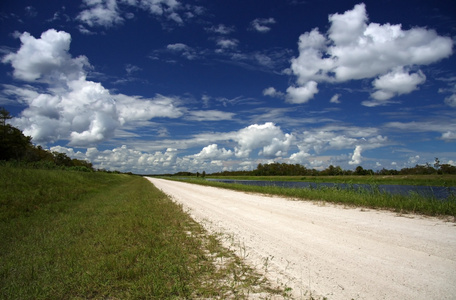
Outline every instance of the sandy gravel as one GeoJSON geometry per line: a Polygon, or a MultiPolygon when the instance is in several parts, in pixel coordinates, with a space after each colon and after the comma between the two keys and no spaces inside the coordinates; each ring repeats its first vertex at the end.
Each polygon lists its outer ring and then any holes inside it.
{"type": "Polygon", "coordinates": [[[249,264],[266,273],[272,282],[292,288],[293,297],[299,299],[308,297],[311,291],[313,297],[325,297],[335,299],[456,299],[456,224],[438,219],[418,216],[400,216],[389,212],[340,207],[328,204],[289,200],[282,198],[264,196],[153,178],[147,178],[156,186],[186,208],[193,217],[210,231],[223,233],[249,264]]]}

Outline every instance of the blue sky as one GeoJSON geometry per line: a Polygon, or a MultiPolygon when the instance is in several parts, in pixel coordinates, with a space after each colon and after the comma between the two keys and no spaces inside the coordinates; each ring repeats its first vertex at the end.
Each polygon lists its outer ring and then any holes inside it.
{"type": "Polygon", "coordinates": [[[226,170],[253,170],[260,163],[280,162],[301,164],[309,168],[323,169],[331,165],[353,170],[359,165],[366,169],[398,169],[433,162],[436,156],[443,163],[456,164],[456,58],[453,54],[456,34],[456,5],[451,1],[375,1],[321,0],[317,1],[285,0],[268,1],[156,0],[119,0],[45,1],[7,0],[0,3],[0,85],[0,104],[14,115],[11,123],[33,138],[33,142],[53,151],[63,152],[74,158],[89,160],[98,168],[148,174],[172,173],[186,171],[211,173],[226,170]]]}

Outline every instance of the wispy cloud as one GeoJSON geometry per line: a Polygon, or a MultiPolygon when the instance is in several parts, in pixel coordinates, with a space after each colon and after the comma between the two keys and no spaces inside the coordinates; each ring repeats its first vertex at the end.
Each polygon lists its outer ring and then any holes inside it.
{"type": "Polygon", "coordinates": [[[272,27],[268,26],[276,23],[275,19],[271,17],[272,18],[258,18],[252,21],[250,25],[252,30],[254,30],[261,33],[266,33],[270,31],[272,27]]]}

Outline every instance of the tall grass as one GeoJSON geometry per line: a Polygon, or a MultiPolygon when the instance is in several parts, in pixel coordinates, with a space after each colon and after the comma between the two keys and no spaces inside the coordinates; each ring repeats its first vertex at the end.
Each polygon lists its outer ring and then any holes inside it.
{"type": "Polygon", "coordinates": [[[230,189],[247,192],[252,192],[283,196],[300,200],[306,200],[323,201],[351,206],[370,208],[391,210],[400,213],[414,213],[432,216],[451,216],[456,218],[456,195],[453,195],[448,199],[444,201],[431,197],[427,197],[414,193],[407,195],[397,195],[381,192],[376,185],[372,185],[370,189],[358,188],[354,186],[347,188],[322,186],[315,188],[290,188],[275,186],[261,186],[227,183],[197,179],[180,179],[183,181],[204,185],[230,189]]]}
{"type": "Polygon", "coordinates": [[[245,295],[255,291],[282,292],[269,288],[264,278],[246,266],[232,254],[220,246],[215,236],[210,236],[178,206],[146,180],[138,176],[98,173],[89,173],[54,170],[30,170],[1,167],[0,175],[0,299],[158,299],[181,298],[224,298],[228,295],[245,295]],[[215,266],[214,261],[221,256],[229,265],[215,266]],[[246,280],[233,280],[233,274],[243,273],[246,280]]]}

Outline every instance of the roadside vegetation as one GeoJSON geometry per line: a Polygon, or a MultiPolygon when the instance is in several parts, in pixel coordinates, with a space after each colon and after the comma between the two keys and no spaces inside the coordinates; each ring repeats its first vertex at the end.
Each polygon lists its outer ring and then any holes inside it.
{"type": "Polygon", "coordinates": [[[264,276],[248,266],[233,251],[223,247],[219,236],[209,234],[175,203],[144,178],[128,173],[95,169],[90,162],[71,158],[63,153],[49,151],[31,143],[31,137],[27,137],[18,129],[6,123],[11,117],[5,109],[0,108],[0,299],[184,299],[199,298],[222,299],[229,298],[244,299],[253,294],[263,298],[288,294],[285,287],[272,288],[264,276]]]}
{"type": "Polygon", "coordinates": [[[452,187],[456,186],[456,167],[446,164],[441,164],[437,157],[434,164],[418,165],[413,168],[408,168],[400,170],[380,170],[376,172],[369,170],[364,170],[360,165],[353,171],[331,166],[324,170],[318,171],[314,169],[308,169],[301,165],[281,163],[259,164],[255,170],[249,171],[226,171],[212,174],[183,172],[163,176],[175,180],[180,180],[205,185],[266,194],[284,196],[300,200],[306,200],[321,201],[359,207],[391,210],[400,213],[414,213],[433,216],[451,216],[456,218],[456,194],[442,201],[432,196],[424,196],[413,192],[408,195],[388,194],[380,191],[379,185],[415,185],[452,187]],[[259,186],[203,180],[207,178],[216,179],[277,181],[296,181],[317,183],[317,188],[294,188],[274,186],[259,186]],[[337,186],[329,187],[324,185],[318,186],[318,183],[333,183],[337,186]],[[369,188],[362,188],[355,186],[359,184],[367,184],[369,188]],[[346,184],[349,188],[341,187],[336,184],[346,184]]]}
{"type": "Polygon", "coordinates": [[[79,172],[60,170],[42,170],[6,167],[2,166],[0,170],[0,242],[0,299],[107,299],[232,298],[244,298],[252,294],[265,295],[284,294],[282,289],[271,289],[265,278],[247,266],[231,252],[222,247],[218,237],[209,234],[174,202],[142,177],[100,172],[79,172]]]}
{"type": "Polygon", "coordinates": [[[207,186],[211,186],[247,192],[251,192],[272,195],[283,196],[298,200],[307,200],[339,204],[364,208],[383,209],[394,211],[398,213],[413,213],[432,216],[451,216],[456,219],[456,195],[453,195],[444,201],[431,197],[427,197],[414,193],[407,195],[408,196],[383,193],[378,189],[378,185],[372,184],[369,190],[353,186],[349,188],[333,187],[324,186],[313,188],[293,188],[274,186],[260,186],[210,181],[200,178],[186,178],[168,177],[169,179],[183,181],[207,186]]]}
{"type": "Polygon", "coordinates": [[[434,164],[417,165],[412,168],[406,168],[399,170],[390,170],[384,169],[376,171],[370,170],[365,170],[362,166],[358,166],[355,170],[344,170],[339,166],[335,167],[331,165],[327,168],[323,170],[308,169],[304,166],[297,164],[276,163],[264,164],[259,164],[255,170],[247,171],[226,171],[207,174],[204,170],[202,173],[180,172],[173,174],[164,174],[160,176],[176,177],[218,178],[223,179],[250,180],[283,181],[325,182],[336,183],[359,184],[385,184],[408,185],[443,186],[456,186],[456,167],[448,164],[441,164],[438,158],[435,158],[434,164]]]}
{"type": "Polygon", "coordinates": [[[391,175],[379,176],[375,175],[369,176],[344,175],[334,176],[216,176],[210,175],[205,178],[220,179],[247,180],[278,181],[310,182],[319,183],[358,184],[379,185],[383,184],[392,185],[410,185],[433,186],[445,186],[447,187],[456,186],[456,176],[448,174],[436,175],[391,175]]]}

